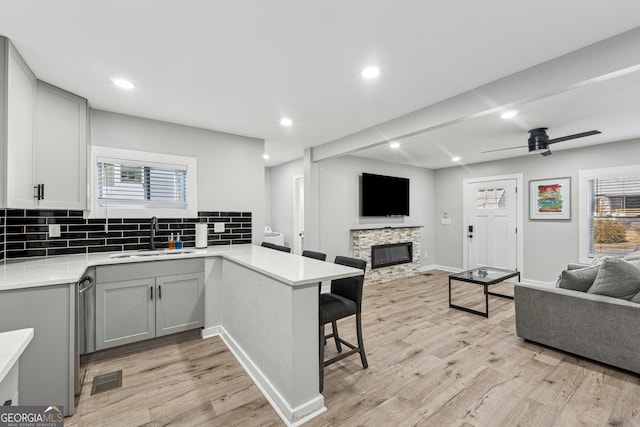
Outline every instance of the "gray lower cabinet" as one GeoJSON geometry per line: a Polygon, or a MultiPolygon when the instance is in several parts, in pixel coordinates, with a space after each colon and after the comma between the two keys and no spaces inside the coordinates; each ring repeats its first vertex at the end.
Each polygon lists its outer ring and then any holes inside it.
{"type": "Polygon", "coordinates": [[[204,273],[193,273],[160,277],[156,278],[157,297],[155,306],[156,312],[156,336],[161,336],[196,328],[204,327],[204,273]]]}
{"type": "MultiPolygon", "coordinates": [[[[138,277],[151,271],[166,270],[168,261],[154,263],[158,269],[150,265],[126,266],[126,269],[110,270],[115,266],[109,266],[97,269],[96,298],[96,351],[121,345],[192,329],[204,327],[204,279],[203,264],[195,271],[171,275],[143,278],[133,278],[129,280],[120,280],[125,277],[138,277]]],[[[188,271],[192,264],[176,264],[178,270],[188,271]]]]}
{"type": "Polygon", "coordinates": [[[96,284],[96,349],[99,350],[155,337],[155,304],[152,293],[155,286],[155,278],[103,283],[96,284]]]}
{"type": "Polygon", "coordinates": [[[74,338],[75,284],[60,285],[12,290],[0,291],[0,332],[26,328],[34,328],[34,336],[30,344],[25,350],[19,362],[19,400],[21,405],[64,405],[64,414],[68,415],[74,412],[74,338]]]}

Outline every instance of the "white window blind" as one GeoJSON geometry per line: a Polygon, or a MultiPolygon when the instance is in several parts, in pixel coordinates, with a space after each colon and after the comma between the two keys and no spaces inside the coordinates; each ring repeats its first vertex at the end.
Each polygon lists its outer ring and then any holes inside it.
{"type": "Polygon", "coordinates": [[[597,253],[612,255],[623,255],[629,252],[640,240],[640,176],[608,177],[589,179],[590,199],[588,221],[588,252],[591,257],[597,253]],[[601,227],[599,232],[596,232],[596,227],[601,227]]]}
{"type": "Polygon", "coordinates": [[[98,157],[96,165],[97,203],[98,207],[113,208],[119,208],[186,209],[188,204],[187,189],[187,165],[172,165],[104,158],[98,157]]]}

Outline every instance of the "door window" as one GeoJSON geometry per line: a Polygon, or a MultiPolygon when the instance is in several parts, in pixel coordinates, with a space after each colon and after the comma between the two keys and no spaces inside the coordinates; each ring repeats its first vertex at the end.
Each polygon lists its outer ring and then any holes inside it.
{"type": "Polygon", "coordinates": [[[476,197],[476,205],[478,209],[491,209],[506,208],[506,191],[502,188],[490,188],[488,189],[478,189],[476,197]]]}

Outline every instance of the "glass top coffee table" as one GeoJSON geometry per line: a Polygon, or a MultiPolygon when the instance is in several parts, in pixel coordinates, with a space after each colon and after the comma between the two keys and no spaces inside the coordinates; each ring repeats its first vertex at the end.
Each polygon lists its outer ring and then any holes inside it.
{"type": "Polygon", "coordinates": [[[505,280],[516,276],[520,281],[520,272],[516,270],[510,270],[491,267],[483,267],[449,275],[449,307],[480,315],[488,318],[488,299],[489,295],[510,299],[514,299],[513,296],[490,292],[487,287],[501,282],[505,280]],[[484,286],[485,302],[485,312],[480,311],[457,305],[451,303],[452,290],[451,285],[452,280],[477,284],[484,286]]]}

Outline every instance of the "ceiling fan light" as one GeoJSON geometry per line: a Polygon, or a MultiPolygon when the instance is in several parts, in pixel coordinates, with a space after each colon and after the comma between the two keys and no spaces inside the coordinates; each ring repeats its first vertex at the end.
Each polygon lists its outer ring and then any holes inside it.
{"type": "Polygon", "coordinates": [[[549,138],[546,132],[546,128],[538,128],[530,131],[530,136],[528,139],[528,145],[529,153],[537,153],[548,150],[549,142],[548,144],[549,138]]]}

